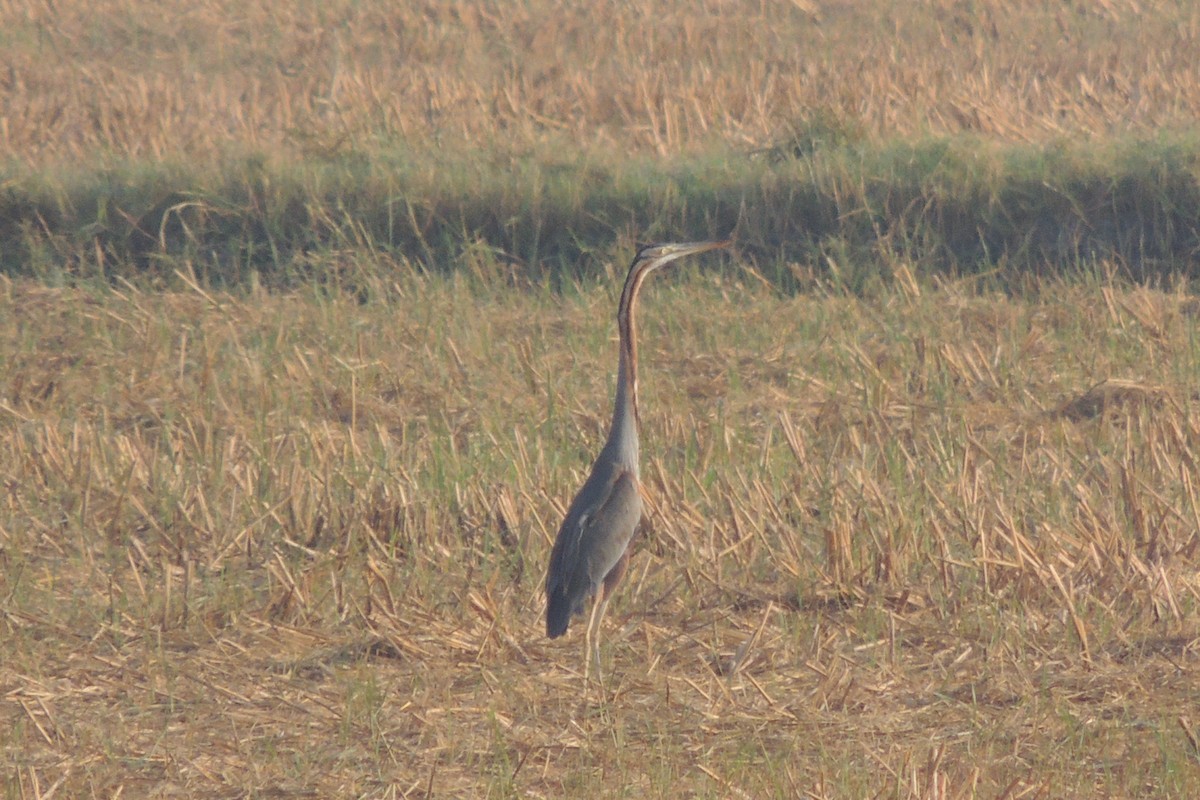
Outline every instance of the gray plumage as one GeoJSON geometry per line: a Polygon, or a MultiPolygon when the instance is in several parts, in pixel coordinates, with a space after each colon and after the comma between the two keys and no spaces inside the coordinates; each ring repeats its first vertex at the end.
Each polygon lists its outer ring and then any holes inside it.
{"type": "Polygon", "coordinates": [[[645,276],[680,257],[727,246],[729,241],[655,244],[640,249],[629,270],[618,307],[619,355],[617,385],[612,423],[608,438],[592,468],[591,473],[571,503],[553,547],[545,587],[547,597],[546,630],[551,639],[566,633],[571,617],[582,612],[588,600],[599,595],[586,635],[590,639],[611,593],[625,572],[634,533],[641,517],[643,504],[639,486],[639,466],[637,388],[637,357],[634,309],[645,276]]]}

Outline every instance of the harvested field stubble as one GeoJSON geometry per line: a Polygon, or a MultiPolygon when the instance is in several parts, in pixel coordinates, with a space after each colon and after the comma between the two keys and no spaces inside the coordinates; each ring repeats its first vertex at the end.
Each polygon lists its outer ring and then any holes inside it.
{"type": "Polygon", "coordinates": [[[0,0],[0,420],[0,773],[5,797],[638,797],[1005,798],[1200,797],[1200,470],[1200,315],[1194,291],[1200,5],[1162,0],[921,2],[457,3],[0,0]],[[583,693],[581,637],[543,638],[541,585],[552,537],[608,423],[614,367],[615,256],[634,236],[724,235],[736,226],[740,270],[682,270],[647,291],[642,328],[643,473],[648,511],[629,575],[605,622],[605,689],[583,693]]]}
{"type": "Polygon", "coordinates": [[[246,147],[320,158],[404,142],[417,149],[468,146],[515,152],[544,146],[673,154],[721,141],[763,148],[791,135],[799,147],[857,130],[870,136],[972,133],[1011,141],[1034,141],[1189,126],[1200,114],[1196,61],[1200,11],[1194,4],[1155,0],[1060,4],[1031,0],[987,0],[971,3],[790,2],[606,3],[585,6],[553,0],[478,3],[270,2],[106,0],[88,3],[35,1],[0,3],[1,62],[12,79],[0,82],[0,148],[20,159],[42,165],[104,155],[140,158],[210,157],[246,147]]]}
{"type": "Polygon", "coordinates": [[[1200,610],[1196,313],[1184,294],[1049,283],[1022,299],[906,280],[876,295],[783,298],[720,275],[662,282],[646,295],[643,331],[644,477],[651,496],[644,534],[606,627],[606,691],[582,697],[580,638],[543,639],[540,585],[553,531],[606,425],[612,374],[614,288],[583,286],[571,296],[499,289],[464,279],[411,279],[375,296],[101,292],[5,282],[0,293],[0,482],[0,725],[9,796],[300,794],[331,796],[896,796],[1192,796],[1200,786],[1193,705],[1200,658],[1200,610]]]}

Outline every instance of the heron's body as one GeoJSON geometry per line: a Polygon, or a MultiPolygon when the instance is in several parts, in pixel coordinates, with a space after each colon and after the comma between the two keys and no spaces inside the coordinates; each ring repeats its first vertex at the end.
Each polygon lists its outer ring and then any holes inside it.
{"type": "MultiPolygon", "coordinates": [[[[546,587],[547,599],[547,635],[554,638],[566,632],[571,616],[581,613],[587,600],[595,594],[604,581],[605,597],[620,579],[629,546],[641,517],[642,501],[639,489],[638,444],[636,425],[627,420],[614,426],[607,442],[593,466],[590,475],[572,502],[560,530],[552,554],[546,587]]],[[[619,372],[618,385],[629,383],[621,379],[624,370],[619,372]]],[[[624,404],[618,399],[618,410],[624,404]]]]}
{"type": "Polygon", "coordinates": [[[682,256],[727,246],[729,241],[680,244],[657,244],[640,249],[630,268],[618,307],[619,353],[617,385],[613,418],[608,438],[593,466],[590,474],[570,505],[553,547],[545,588],[547,597],[546,630],[552,639],[565,633],[572,615],[581,614],[588,600],[598,595],[586,636],[590,640],[610,594],[625,572],[634,533],[642,515],[642,501],[639,485],[639,459],[637,393],[637,358],[634,310],[643,279],[651,272],[682,256]]]}

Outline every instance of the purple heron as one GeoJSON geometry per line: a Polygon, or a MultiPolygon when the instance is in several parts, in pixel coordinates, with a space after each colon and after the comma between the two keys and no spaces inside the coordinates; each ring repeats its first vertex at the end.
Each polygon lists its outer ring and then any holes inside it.
{"type": "Polygon", "coordinates": [[[617,312],[619,351],[614,413],[608,437],[587,478],[570,505],[555,541],[546,580],[546,634],[553,639],[566,633],[571,616],[581,614],[589,599],[595,598],[585,635],[585,648],[593,653],[599,677],[599,627],[610,595],[626,571],[634,533],[642,514],[643,504],[639,489],[639,461],[636,328],[634,312],[640,290],[647,275],[682,257],[729,246],[729,240],[686,243],[657,243],[640,248],[626,277],[617,312]]]}

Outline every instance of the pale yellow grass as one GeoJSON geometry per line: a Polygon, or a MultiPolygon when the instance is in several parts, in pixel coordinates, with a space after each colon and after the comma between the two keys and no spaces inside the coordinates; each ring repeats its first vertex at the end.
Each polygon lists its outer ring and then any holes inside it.
{"type": "Polygon", "coordinates": [[[299,157],[381,149],[486,150],[502,157],[555,148],[665,154],[694,150],[718,141],[752,149],[784,141],[816,118],[882,137],[969,132],[1016,142],[1187,127],[1200,115],[1200,82],[1197,77],[1200,6],[1166,0],[1060,4],[1031,0],[923,3],[717,0],[683,5],[667,2],[578,4],[559,1],[464,3],[161,1],[7,1],[0,4],[0,145],[10,159],[41,165],[100,158],[208,158],[250,150],[299,157]]]}
{"type": "Polygon", "coordinates": [[[1186,295],[1120,287],[1048,286],[1024,299],[899,279],[896,291],[856,300],[838,295],[782,298],[724,275],[662,281],[646,290],[643,332],[644,474],[651,499],[644,534],[605,628],[606,690],[582,694],[580,638],[544,639],[540,586],[551,539],[606,426],[612,385],[615,281],[558,295],[446,280],[407,279],[362,304],[346,296],[62,291],[20,282],[0,284],[0,730],[7,796],[760,797],[1182,797],[1200,794],[1195,687],[1200,661],[1200,543],[1197,306],[1186,295]]]}

